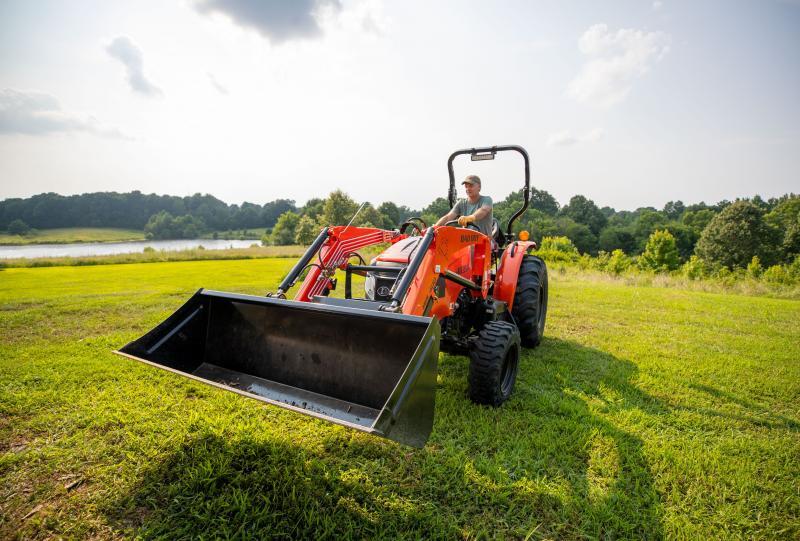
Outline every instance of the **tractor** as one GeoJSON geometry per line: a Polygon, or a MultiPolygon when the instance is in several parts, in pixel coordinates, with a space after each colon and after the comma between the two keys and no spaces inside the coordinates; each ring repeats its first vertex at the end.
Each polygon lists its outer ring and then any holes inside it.
{"type": "Polygon", "coordinates": [[[183,306],[147,334],[119,349],[116,353],[263,402],[416,447],[424,447],[433,428],[438,357],[440,351],[469,355],[468,394],[472,402],[496,408],[510,398],[519,368],[521,347],[537,347],[543,336],[547,308],[548,284],[546,264],[532,253],[538,246],[523,232],[515,239],[512,225],[526,211],[530,193],[530,166],[528,153],[520,146],[510,145],[457,150],[448,159],[450,205],[457,203],[453,162],[458,156],[469,155],[472,161],[492,160],[498,152],[518,152],[524,160],[523,204],[510,219],[503,230],[495,219],[490,237],[473,226],[459,227],[457,221],[430,227],[419,218],[410,218],[393,230],[345,225],[326,226],[273,292],[261,297],[200,289],[183,306]],[[389,246],[367,263],[358,251],[372,245],[389,246]],[[364,276],[364,295],[353,296],[352,275],[364,276]],[[331,296],[344,272],[344,297],[331,296]],[[302,277],[292,301],[286,296],[302,277]]]}

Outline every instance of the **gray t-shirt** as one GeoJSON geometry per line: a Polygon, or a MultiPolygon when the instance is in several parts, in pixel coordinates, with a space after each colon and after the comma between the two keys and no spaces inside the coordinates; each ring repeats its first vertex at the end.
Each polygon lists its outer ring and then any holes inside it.
{"type": "MultiPolygon", "coordinates": [[[[472,203],[467,199],[462,199],[457,202],[452,211],[457,217],[471,215],[475,213],[479,208],[486,207],[492,208],[492,200],[489,196],[481,195],[476,203],[472,203]]],[[[493,216],[491,210],[483,219],[473,222],[480,230],[484,234],[491,237],[492,222],[493,216]]]]}

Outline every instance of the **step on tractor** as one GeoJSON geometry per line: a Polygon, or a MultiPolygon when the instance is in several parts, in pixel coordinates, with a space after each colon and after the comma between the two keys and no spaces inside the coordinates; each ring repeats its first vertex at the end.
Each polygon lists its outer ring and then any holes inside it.
{"type": "Polygon", "coordinates": [[[518,152],[524,160],[524,202],[502,229],[495,219],[491,236],[483,235],[472,223],[464,229],[456,221],[431,227],[418,218],[410,218],[393,230],[342,225],[326,226],[272,294],[255,296],[200,289],[177,311],[145,335],[121,348],[116,353],[238,394],[415,447],[424,447],[433,426],[439,350],[469,356],[468,393],[472,402],[497,408],[510,397],[520,365],[521,347],[536,347],[542,339],[547,307],[548,284],[546,264],[532,253],[537,247],[523,231],[516,239],[511,226],[527,208],[530,194],[530,167],[528,154],[520,145],[462,149],[449,156],[449,204],[456,205],[456,188],[453,163],[458,156],[469,155],[472,161],[492,160],[498,152],[518,152]],[[357,251],[373,245],[389,246],[368,263],[357,251]],[[364,276],[364,298],[353,297],[352,275],[364,276]],[[344,277],[343,299],[329,295],[344,277]],[[285,295],[302,278],[292,301],[285,295]]]}

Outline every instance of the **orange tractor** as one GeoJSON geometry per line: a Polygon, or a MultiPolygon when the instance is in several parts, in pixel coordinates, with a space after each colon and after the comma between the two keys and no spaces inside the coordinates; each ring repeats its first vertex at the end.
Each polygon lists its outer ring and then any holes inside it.
{"type": "Polygon", "coordinates": [[[497,152],[513,151],[523,155],[525,171],[524,203],[502,231],[495,220],[492,237],[453,222],[430,228],[418,218],[411,218],[395,230],[340,225],[325,227],[275,291],[265,297],[201,290],[156,328],[120,349],[117,353],[245,396],[413,446],[423,447],[433,427],[438,351],[469,354],[469,396],[474,403],[498,406],[510,397],[519,367],[521,346],[534,347],[541,341],[545,325],[548,285],[545,263],[530,253],[538,247],[532,241],[513,239],[512,224],[527,209],[530,189],[530,167],[527,152],[517,145],[458,150],[448,158],[450,205],[456,202],[453,160],[460,155],[469,155],[473,161],[493,159],[497,152]],[[357,251],[368,246],[390,242],[390,246],[367,264],[357,251]],[[364,298],[352,297],[353,274],[364,276],[364,298]],[[328,294],[337,287],[336,270],[344,273],[344,297],[338,299],[328,294]],[[293,301],[285,295],[305,273],[293,301]]]}

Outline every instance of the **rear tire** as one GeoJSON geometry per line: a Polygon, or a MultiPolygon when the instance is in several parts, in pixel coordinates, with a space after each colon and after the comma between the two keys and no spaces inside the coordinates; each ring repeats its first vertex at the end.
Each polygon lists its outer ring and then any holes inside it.
{"type": "Polygon", "coordinates": [[[540,258],[530,255],[525,255],[520,267],[512,311],[513,316],[520,333],[521,342],[524,347],[532,348],[538,346],[544,334],[548,295],[548,281],[546,265],[540,258]]]}
{"type": "Polygon", "coordinates": [[[509,398],[513,389],[519,367],[520,351],[520,337],[519,332],[513,324],[500,321],[491,321],[484,325],[477,338],[470,349],[469,386],[469,395],[471,400],[478,404],[490,405],[495,407],[499,406],[509,398]]]}

